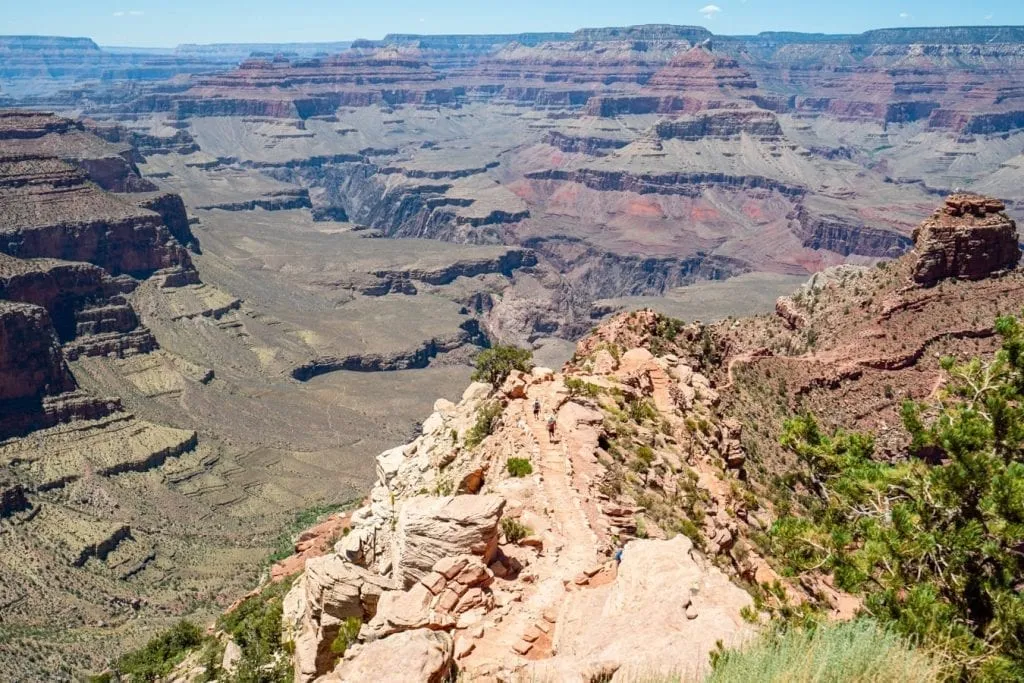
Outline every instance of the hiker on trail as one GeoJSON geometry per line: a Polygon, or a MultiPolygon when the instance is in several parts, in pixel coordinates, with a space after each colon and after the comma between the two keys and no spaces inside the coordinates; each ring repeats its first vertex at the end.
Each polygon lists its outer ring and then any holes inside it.
{"type": "Polygon", "coordinates": [[[535,399],[533,406],[533,412],[535,419],[538,419],[540,414],[541,406],[539,399],[535,399]]]}
{"type": "Polygon", "coordinates": [[[626,541],[622,536],[616,536],[615,541],[615,551],[613,555],[613,559],[615,560],[617,566],[621,564],[622,557],[626,541]]]}
{"type": "Polygon", "coordinates": [[[549,439],[554,440],[556,420],[553,413],[549,413],[547,420],[547,428],[549,435],[549,439]]]}

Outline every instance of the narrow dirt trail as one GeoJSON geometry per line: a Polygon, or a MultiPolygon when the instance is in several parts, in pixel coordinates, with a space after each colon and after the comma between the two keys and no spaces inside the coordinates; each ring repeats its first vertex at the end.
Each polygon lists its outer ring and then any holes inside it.
{"type": "Polygon", "coordinates": [[[546,417],[561,400],[556,394],[557,381],[539,386],[545,390],[530,399],[539,398],[542,404],[542,410],[539,418],[535,419],[532,414],[527,415],[527,423],[534,438],[539,447],[540,459],[539,466],[543,481],[543,489],[553,523],[564,544],[557,552],[560,558],[559,568],[567,572],[573,570],[579,572],[596,562],[597,538],[590,526],[579,495],[572,486],[571,464],[565,446],[565,436],[557,432],[565,427],[559,424],[553,443],[547,434],[546,417]]]}
{"type": "Polygon", "coordinates": [[[557,390],[561,385],[560,379],[530,387],[527,400],[519,402],[518,415],[512,415],[515,420],[525,423],[527,433],[535,442],[529,450],[533,456],[533,465],[541,480],[528,504],[534,513],[548,520],[550,530],[540,534],[545,544],[540,556],[526,569],[538,577],[523,593],[520,607],[506,616],[503,628],[490,631],[476,646],[475,655],[494,660],[518,656],[534,659],[550,655],[550,639],[543,639],[531,644],[521,637],[544,622],[544,617],[558,612],[568,593],[567,587],[586,570],[590,570],[599,563],[597,536],[591,528],[579,494],[573,489],[571,467],[564,443],[557,431],[555,441],[548,438],[546,419],[563,401],[557,390]],[[542,408],[538,417],[533,416],[532,405],[535,399],[541,400],[542,408]]]}

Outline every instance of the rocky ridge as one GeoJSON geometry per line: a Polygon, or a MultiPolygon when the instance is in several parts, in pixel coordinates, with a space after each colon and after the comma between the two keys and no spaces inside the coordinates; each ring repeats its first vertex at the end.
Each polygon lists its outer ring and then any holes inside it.
{"type": "Polygon", "coordinates": [[[659,317],[649,314],[622,320],[579,346],[576,360],[561,374],[537,367],[530,373],[513,373],[497,391],[482,383],[470,386],[458,404],[440,400],[416,441],[378,456],[378,479],[367,506],[352,514],[352,528],[330,554],[311,560],[285,601],[285,639],[295,639],[296,680],[372,680],[380,675],[380,653],[407,652],[409,657],[394,675],[416,680],[439,680],[454,662],[465,676],[503,676],[520,670],[582,681],[598,662],[609,674],[645,666],[669,670],[684,662],[700,671],[716,639],[738,643],[749,631],[738,613],[751,599],[709,560],[714,554],[727,553],[737,540],[726,472],[743,468],[735,431],[688,435],[684,415],[709,415],[718,397],[706,378],[672,353],[657,357],[641,345],[615,358],[607,349],[642,328],[640,343],[656,340],[659,317]],[[654,444],[646,471],[647,487],[662,492],[639,506],[621,480],[626,435],[610,424],[612,410],[639,401],[653,412],[638,438],[654,444]],[[620,539],[672,534],[668,500],[693,485],[693,496],[721,509],[708,515],[707,530],[696,531],[702,548],[709,537],[710,555],[699,554],[687,537],[629,542],[618,570],[610,558],[620,539]],[[637,644],[660,634],[661,646],[641,652],[611,635],[637,604],[648,604],[648,626],[631,634],[637,644]],[[352,616],[365,622],[360,640],[337,663],[329,648],[344,621],[352,616]],[[686,598],[668,605],[652,599],[651,580],[686,586],[686,598]],[[508,474],[510,457],[531,461],[534,472],[519,479],[508,474]],[[477,446],[467,440],[481,419],[491,419],[490,434],[477,446]],[[556,416],[555,436],[550,439],[542,424],[547,413],[556,416]],[[644,569],[661,563],[674,569],[653,574],[644,569]],[[589,397],[579,396],[576,382],[593,388],[589,397]],[[481,418],[489,405],[501,408],[494,417],[481,418]],[[512,534],[516,524],[527,530],[522,538],[512,534]],[[532,413],[533,400],[542,403],[539,417],[532,413]],[[661,629],[667,622],[676,625],[671,635],[661,629]]]}
{"type": "MultiPolygon", "coordinates": [[[[875,432],[879,451],[890,454],[899,453],[907,441],[898,412],[903,399],[923,401],[936,395],[943,375],[935,359],[941,356],[970,357],[991,353],[995,335],[992,325],[996,316],[1017,313],[1022,309],[1019,238],[1014,223],[1002,211],[1002,202],[986,197],[960,194],[951,196],[915,231],[916,245],[911,253],[880,268],[841,267],[820,272],[795,295],[778,299],[775,316],[753,319],[717,332],[720,344],[731,350],[725,376],[733,387],[730,410],[745,416],[745,420],[774,423],[764,412],[765,390],[785,385],[777,401],[785,411],[801,406],[837,426],[875,432]]],[[[773,430],[749,432],[757,447],[781,458],[773,430]]]]}

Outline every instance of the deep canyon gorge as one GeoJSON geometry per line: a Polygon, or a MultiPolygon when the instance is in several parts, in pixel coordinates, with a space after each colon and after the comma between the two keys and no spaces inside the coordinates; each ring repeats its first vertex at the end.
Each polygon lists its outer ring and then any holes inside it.
{"type": "MultiPolygon", "coordinates": [[[[509,607],[507,626],[467,640],[427,644],[482,670],[511,651],[520,664],[548,657],[558,679],[615,650],[584,622],[621,597],[596,558],[620,537],[667,525],[631,493],[591,500],[609,445],[608,416],[624,408],[571,395],[572,378],[649,400],[662,427],[643,426],[665,475],[644,475],[659,497],[692,486],[710,491],[703,550],[729,557],[711,573],[676,567],[681,582],[698,575],[723,603],[709,606],[708,649],[750,597],[728,579],[774,572],[756,552],[737,556],[737,482],[752,448],[771,453],[779,434],[750,427],[773,418],[756,386],[788,385],[787,408],[813,407],[839,426],[877,427],[894,450],[905,445],[893,393],[920,401],[934,395],[932,357],[993,351],[992,319],[1024,307],[1015,221],[1024,212],[1024,27],[882,29],[855,35],[778,33],[730,37],[692,26],[648,25],[515,35],[399,35],[337,43],[195,46],[163,50],[106,49],[85,38],[0,36],[0,573],[0,663],[17,680],[76,680],[181,619],[210,620],[257,585],[281,536],[301,511],[365,503],[350,532],[413,544],[430,520],[469,517],[473,544],[496,545],[451,568],[440,555],[377,557],[350,566],[329,553],[300,580],[305,602],[284,607],[299,644],[296,677],[361,680],[359,656],[342,662],[328,652],[339,627],[311,606],[329,580],[374,587],[373,608],[346,603],[374,634],[366,649],[420,631],[454,630],[460,614],[518,601],[490,584],[525,567],[595,591],[572,599],[579,620],[561,634],[578,658],[552,651],[549,595],[525,593],[530,614],[509,607]],[[499,344],[530,348],[538,368],[487,392],[469,381],[475,354],[499,344]],[[495,567],[498,523],[505,501],[549,543],[594,545],[565,558],[515,548],[495,567]],[[458,511],[433,509],[422,493],[478,494],[518,451],[530,452],[544,478],[536,492],[510,478],[458,511]],[[566,474],[524,406],[541,399],[567,433],[566,474]],[[503,406],[492,438],[474,452],[464,445],[477,413],[492,399],[503,406]],[[703,462],[688,483],[672,446],[703,462]],[[452,622],[428,623],[445,590],[460,591],[443,610],[452,622]],[[666,315],[686,322],[669,344],[660,337],[666,315]]],[[[639,545],[623,572],[664,560],[655,546],[639,545]]]]}

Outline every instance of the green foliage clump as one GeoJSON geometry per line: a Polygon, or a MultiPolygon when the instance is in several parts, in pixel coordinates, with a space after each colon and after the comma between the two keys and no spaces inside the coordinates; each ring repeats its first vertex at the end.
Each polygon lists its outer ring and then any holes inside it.
{"type": "Polygon", "coordinates": [[[533,530],[515,518],[509,517],[503,517],[501,520],[501,526],[502,532],[509,543],[515,544],[533,533],[533,530]]]}
{"type": "Polygon", "coordinates": [[[674,341],[678,335],[685,327],[686,323],[679,319],[663,315],[659,315],[656,321],[654,333],[655,336],[669,341],[674,341]]]}
{"type": "Polygon", "coordinates": [[[186,620],[182,620],[173,627],[149,640],[143,648],[123,655],[116,663],[114,668],[117,672],[133,681],[155,681],[166,675],[193,649],[204,643],[204,635],[200,627],[186,620]]]}
{"type": "Polygon", "coordinates": [[[681,320],[667,316],[662,315],[658,315],[656,319],[655,326],[649,344],[649,350],[656,356],[664,355],[674,351],[674,343],[679,334],[685,327],[685,323],[681,320]]]}
{"type": "Polygon", "coordinates": [[[633,398],[627,402],[627,413],[631,421],[639,424],[647,420],[653,420],[658,417],[658,411],[648,398],[633,398]]]}
{"type": "Polygon", "coordinates": [[[530,460],[526,458],[510,457],[506,464],[506,468],[511,477],[523,477],[532,474],[533,470],[530,460]]]}
{"type": "Polygon", "coordinates": [[[497,418],[502,414],[502,405],[496,401],[492,401],[487,403],[479,408],[476,416],[476,420],[472,428],[467,432],[465,440],[466,447],[470,449],[474,448],[484,441],[483,440],[493,432],[497,418]]]}
{"type": "Polygon", "coordinates": [[[700,341],[701,347],[699,361],[702,372],[708,373],[720,366],[724,358],[722,345],[717,342],[706,327],[701,330],[700,341]]]}
{"type": "Polygon", "coordinates": [[[944,679],[942,669],[936,660],[893,632],[868,619],[859,619],[852,622],[771,631],[743,649],[712,652],[713,669],[705,683],[747,683],[751,681],[764,681],[769,683],[935,683],[944,679]]]}
{"type": "Polygon", "coordinates": [[[330,648],[332,653],[340,657],[347,651],[348,647],[357,641],[362,624],[362,620],[357,617],[350,617],[342,622],[338,633],[332,642],[330,648]]]}
{"type": "Polygon", "coordinates": [[[477,357],[475,363],[475,370],[472,376],[473,381],[487,382],[497,389],[514,370],[529,372],[532,368],[532,354],[529,350],[507,345],[497,345],[481,352],[477,357]]]}
{"type": "Polygon", "coordinates": [[[636,451],[636,458],[631,464],[631,468],[635,471],[639,473],[647,472],[650,468],[655,458],[655,454],[652,448],[646,445],[640,445],[636,451]]]}
{"type": "Polygon", "coordinates": [[[276,540],[274,545],[275,549],[267,559],[269,565],[291,556],[294,551],[294,538],[296,534],[309,528],[328,516],[347,507],[344,505],[320,505],[309,508],[298,513],[276,540]]]}
{"type": "Polygon", "coordinates": [[[571,397],[582,397],[592,398],[596,397],[601,393],[601,388],[596,384],[573,377],[569,377],[565,379],[564,383],[568,392],[571,397]]]}
{"type": "Polygon", "coordinates": [[[246,598],[236,609],[221,616],[218,620],[217,626],[231,637],[238,645],[242,653],[233,680],[237,683],[285,683],[293,679],[289,655],[281,640],[283,599],[291,585],[290,579],[281,582],[269,584],[259,593],[246,598]]]}
{"type": "Polygon", "coordinates": [[[782,442],[804,465],[796,479],[814,494],[798,501],[808,515],[784,514],[770,532],[771,548],[793,574],[818,570],[832,573],[841,588],[864,595],[866,610],[904,635],[949,651],[960,668],[956,677],[985,681],[1024,680],[1024,596],[1018,588],[1024,572],[1024,387],[1024,330],[1015,318],[999,318],[995,328],[1003,338],[1002,349],[988,362],[976,359],[962,365],[943,359],[951,382],[934,418],[926,421],[922,407],[909,402],[903,406],[903,421],[912,438],[910,459],[894,464],[873,461],[871,437],[855,434],[824,435],[810,415],[786,422],[782,442]]]}

